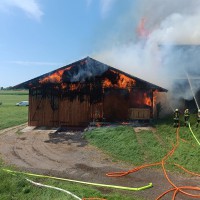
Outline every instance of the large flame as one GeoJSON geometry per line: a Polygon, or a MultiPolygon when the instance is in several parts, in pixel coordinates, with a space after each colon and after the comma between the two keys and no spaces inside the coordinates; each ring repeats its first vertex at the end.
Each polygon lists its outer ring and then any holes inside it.
{"type": "Polygon", "coordinates": [[[60,83],[62,80],[62,76],[64,72],[71,69],[71,67],[67,67],[67,68],[59,70],[48,76],[40,80],[39,79],[39,83],[43,84],[48,83],[60,83]]]}
{"type": "MultiPolygon", "coordinates": [[[[119,88],[126,89],[124,88],[131,89],[129,88],[136,84],[136,81],[134,79],[130,78],[123,74],[119,73],[118,72],[119,77],[118,82],[114,84],[107,78],[104,79],[103,83],[103,87],[106,88],[112,87],[117,88],[119,88]]],[[[116,72],[112,70],[110,70],[114,73],[118,73],[116,72]]]]}
{"type": "Polygon", "coordinates": [[[144,93],[144,104],[150,106],[154,105],[153,106],[153,108],[155,108],[157,101],[157,95],[158,91],[156,90],[154,91],[153,92],[153,99],[152,99],[146,94],[148,93],[144,93]],[[153,100],[153,103],[152,101],[153,100]]]}
{"type": "Polygon", "coordinates": [[[136,81],[122,74],[118,74],[120,75],[120,80],[119,78],[118,84],[120,88],[125,88],[130,87],[134,85],[135,85],[136,81]]]}

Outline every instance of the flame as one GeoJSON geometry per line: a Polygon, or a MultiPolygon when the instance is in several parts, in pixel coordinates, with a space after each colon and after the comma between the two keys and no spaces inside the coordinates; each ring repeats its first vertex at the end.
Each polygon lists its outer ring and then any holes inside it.
{"type": "Polygon", "coordinates": [[[70,84],[70,90],[73,91],[78,89],[79,88],[79,84],[70,84]]]}
{"type": "Polygon", "coordinates": [[[62,79],[62,76],[64,72],[71,69],[71,66],[64,69],[60,69],[62,70],[57,71],[50,75],[40,80],[39,79],[39,83],[43,84],[48,83],[60,83],[62,79]]]}
{"type": "Polygon", "coordinates": [[[103,83],[103,87],[108,88],[109,87],[113,87],[113,85],[109,79],[107,78],[106,77],[103,83]]]}
{"type": "Polygon", "coordinates": [[[68,84],[66,83],[61,83],[61,87],[63,90],[67,88],[69,85],[69,90],[73,91],[78,89],[80,85],[79,83],[68,84]]]}
{"type": "Polygon", "coordinates": [[[144,104],[150,106],[152,106],[152,102],[150,97],[148,97],[147,93],[144,93],[144,104]]]}
{"type": "Polygon", "coordinates": [[[114,84],[107,78],[105,78],[103,83],[103,87],[106,88],[112,87],[126,89],[124,88],[129,88],[136,84],[136,81],[134,79],[130,78],[123,74],[121,74],[112,70],[109,70],[116,74],[116,72],[119,76],[119,79],[117,83],[115,84],[114,84]]]}
{"type": "Polygon", "coordinates": [[[135,85],[136,81],[122,74],[118,74],[120,75],[120,80],[119,78],[118,84],[120,88],[125,88],[130,87],[134,85],[135,85]]]}
{"type": "Polygon", "coordinates": [[[65,83],[61,83],[61,87],[62,89],[66,89],[67,88],[67,84],[65,83]]]}
{"type": "Polygon", "coordinates": [[[142,38],[147,38],[149,34],[149,30],[148,32],[145,27],[146,19],[144,18],[142,18],[139,24],[137,29],[138,35],[142,38]]]}

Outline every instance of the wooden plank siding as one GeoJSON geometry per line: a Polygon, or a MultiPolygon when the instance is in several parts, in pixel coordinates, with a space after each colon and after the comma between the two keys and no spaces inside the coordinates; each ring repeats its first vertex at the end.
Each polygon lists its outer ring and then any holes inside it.
{"type": "Polygon", "coordinates": [[[112,121],[110,122],[117,121],[124,121],[128,120],[128,113],[129,103],[129,99],[127,99],[127,96],[123,94],[118,91],[112,90],[114,91],[110,91],[107,95],[104,96],[103,105],[104,117],[106,121],[112,121]]]}
{"type": "Polygon", "coordinates": [[[68,99],[59,99],[58,102],[58,108],[53,110],[52,108],[50,99],[47,97],[41,97],[39,98],[35,96],[29,96],[29,118],[28,122],[30,126],[50,126],[48,127],[57,126],[85,126],[90,122],[91,114],[90,116],[90,111],[91,107],[88,100],[86,101],[80,102],[77,97],[75,100],[71,101],[68,99]]]}
{"type": "Polygon", "coordinates": [[[89,101],[87,100],[82,102],[81,103],[77,97],[75,100],[71,101],[68,99],[64,99],[60,100],[59,117],[59,123],[60,125],[75,126],[85,126],[90,120],[90,108],[89,101]]]}
{"type": "Polygon", "coordinates": [[[45,126],[49,127],[68,126],[87,126],[90,122],[95,121],[100,121],[102,120],[110,122],[123,121],[132,120],[142,118],[138,116],[144,115],[144,117],[141,117],[147,119],[152,117],[153,105],[149,106],[144,104],[144,92],[153,102],[153,91],[149,90],[134,90],[130,92],[126,90],[120,90],[112,89],[105,92],[102,101],[103,102],[90,103],[90,97],[85,95],[81,102],[77,95],[77,97],[73,99],[74,100],[64,97],[58,93],[54,93],[50,90],[43,96],[39,90],[32,92],[29,96],[29,117],[28,124],[31,126],[45,126]],[[136,116],[134,110],[130,116],[130,109],[138,109],[136,108],[149,110],[151,114],[145,114],[140,112],[140,115],[136,116]]]}
{"type": "Polygon", "coordinates": [[[129,118],[132,120],[146,120],[150,119],[150,109],[144,108],[130,108],[129,111],[129,118]]]}

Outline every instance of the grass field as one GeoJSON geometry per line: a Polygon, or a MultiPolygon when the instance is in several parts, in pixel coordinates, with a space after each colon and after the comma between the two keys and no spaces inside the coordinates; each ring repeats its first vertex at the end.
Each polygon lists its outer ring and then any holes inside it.
{"type": "MultiPolygon", "coordinates": [[[[2,170],[5,166],[0,161],[0,200],[10,200],[12,199],[21,200],[74,200],[74,198],[69,195],[59,191],[47,188],[39,187],[35,186],[28,182],[25,178],[29,178],[33,181],[52,186],[61,188],[69,191],[81,198],[87,198],[92,197],[105,198],[109,200],[142,200],[142,198],[135,197],[134,192],[130,196],[119,194],[119,190],[109,190],[106,195],[101,192],[96,188],[75,183],[69,183],[69,182],[37,178],[28,177],[23,175],[13,175],[2,170]]],[[[6,167],[9,168],[11,167],[6,167]]]]}
{"type": "Polygon", "coordinates": [[[28,93],[26,90],[20,91],[14,91],[10,90],[6,91],[2,90],[0,92],[0,102],[2,103],[0,106],[0,130],[6,128],[21,124],[27,122],[28,118],[28,109],[27,107],[23,107],[15,106],[16,103],[21,101],[24,100],[28,100],[28,93]]]}
{"type": "MultiPolygon", "coordinates": [[[[158,121],[158,122],[154,124],[156,130],[155,132],[149,131],[142,131],[136,134],[132,127],[124,126],[116,127],[98,128],[86,134],[86,138],[88,139],[90,143],[102,149],[113,157],[114,160],[122,160],[132,164],[136,166],[150,163],[159,162],[172,148],[176,141],[176,130],[173,126],[173,120],[169,118],[158,121]]],[[[172,164],[177,163],[194,172],[198,172],[199,174],[200,168],[200,149],[198,144],[187,127],[182,126],[180,129],[180,138],[181,136],[180,144],[178,148],[170,159],[167,168],[172,171],[180,170],[172,164]]],[[[195,126],[195,116],[191,116],[191,120],[192,126],[193,131],[200,142],[200,127],[197,129],[195,126]]]]}

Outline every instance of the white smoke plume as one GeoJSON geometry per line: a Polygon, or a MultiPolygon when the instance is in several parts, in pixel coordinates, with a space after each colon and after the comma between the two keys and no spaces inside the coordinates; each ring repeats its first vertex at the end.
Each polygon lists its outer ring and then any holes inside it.
{"type": "Polygon", "coordinates": [[[194,0],[139,0],[136,4],[130,5],[131,9],[121,16],[121,20],[119,23],[118,33],[112,33],[106,41],[101,50],[95,53],[94,57],[99,60],[133,75],[168,89],[170,92],[178,98],[182,98],[189,99],[193,98],[186,74],[188,74],[191,79],[191,84],[195,92],[200,89],[200,28],[199,24],[200,20],[200,1],[194,0]],[[144,18],[145,24],[145,29],[141,35],[139,35],[137,27],[143,17],[144,18]]]}

